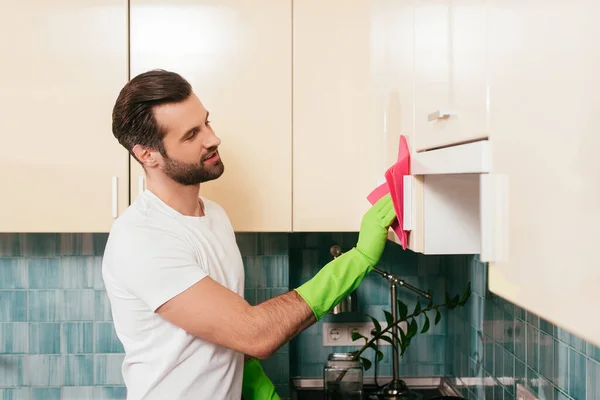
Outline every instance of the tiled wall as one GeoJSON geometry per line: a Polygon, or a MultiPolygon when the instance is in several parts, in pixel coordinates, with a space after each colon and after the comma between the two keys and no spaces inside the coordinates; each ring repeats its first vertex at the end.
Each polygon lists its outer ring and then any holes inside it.
{"type": "MultiPolygon", "coordinates": [[[[123,354],[112,325],[110,311],[100,274],[100,265],[107,234],[0,234],[0,399],[78,399],[125,399],[125,393],[120,370],[123,354]]],[[[527,384],[543,399],[600,400],[600,349],[487,292],[487,266],[472,256],[424,256],[404,251],[390,242],[379,267],[400,276],[417,287],[433,290],[436,297],[446,292],[461,293],[467,281],[472,281],[473,294],[467,306],[443,315],[442,322],[424,335],[417,336],[401,361],[400,373],[404,376],[454,375],[466,398],[484,400],[511,400],[515,398],[515,382],[527,384]]],[[[300,285],[312,277],[331,259],[328,248],[335,243],[347,250],[356,244],[357,235],[344,233],[274,234],[241,233],[237,235],[246,268],[245,298],[253,305],[300,285]]],[[[321,376],[322,367],[329,353],[354,349],[349,347],[323,347],[321,321],[302,333],[262,364],[284,399],[289,395],[289,376],[321,376]]],[[[358,288],[360,313],[328,316],[323,321],[351,322],[365,319],[364,312],[384,320],[382,309],[390,309],[389,284],[372,272],[358,288]]],[[[385,358],[378,366],[378,375],[391,375],[391,348],[386,346],[385,358]]],[[[408,304],[414,304],[416,297],[405,289],[399,289],[399,297],[408,304]]],[[[373,367],[366,375],[375,373],[373,367]]]]}
{"type": "MultiPolygon", "coordinates": [[[[357,290],[360,312],[327,316],[321,321],[300,334],[291,344],[291,376],[321,377],[323,367],[328,355],[333,352],[345,352],[354,350],[359,347],[323,347],[322,342],[322,322],[346,322],[369,321],[365,314],[369,314],[381,321],[385,321],[383,310],[391,311],[390,304],[390,286],[387,280],[372,272],[365,279],[357,290]]],[[[329,250],[333,244],[339,244],[344,252],[355,246],[358,237],[357,233],[310,233],[308,234],[294,234],[290,239],[290,287],[297,287],[311,278],[328,262],[332,260],[329,250]]],[[[389,242],[378,268],[397,275],[416,287],[426,290],[431,289],[437,301],[444,301],[445,281],[442,270],[442,257],[431,256],[427,257],[403,250],[397,245],[389,242]]],[[[446,371],[446,319],[444,313],[441,321],[436,327],[432,322],[430,331],[415,338],[400,362],[399,373],[405,376],[420,376],[443,375],[446,371]]],[[[378,376],[392,376],[391,359],[391,346],[384,346],[384,358],[377,368],[378,376]]],[[[418,296],[404,288],[398,288],[398,297],[413,310],[418,296]]],[[[373,361],[374,357],[372,349],[363,353],[373,361]]],[[[365,375],[374,375],[375,369],[371,368],[365,375]]],[[[421,299],[422,305],[427,303],[426,299],[421,299]]]]}
{"type": "MultiPolygon", "coordinates": [[[[0,399],[5,400],[74,400],[125,399],[126,391],[122,381],[121,368],[123,349],[114,331],[109,304],[101,277],[101,260],[107,238],[107,234],[0,234],[0,399]]],[[[252,234],[239,234],[238,238],[246,266],[246,296],[251,303],[259,302],[286,291],[288,286],[288,235],[252,234]]],[[[284,398],[288,395],[289,359],[287,345],[262,364],[284,398]]]]}
{"type": "Polygon", "coordinates": [[[487,265],[478,261],[476,255],[444,258],[448,287],[453,289],[467,280],[473,281],[474,291],[469,305],[448,318],[448,354],[449,372],[457,378],[457,382],[462,388],[464,398],[484,400],[515,400],[516,383],[525,384],[543,400],[600,400],[600,349],[505,300],[487,292],[487,265]]]}

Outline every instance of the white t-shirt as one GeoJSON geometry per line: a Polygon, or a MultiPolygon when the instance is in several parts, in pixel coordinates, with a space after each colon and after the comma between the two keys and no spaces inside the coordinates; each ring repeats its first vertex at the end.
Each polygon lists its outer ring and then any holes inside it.
{"type": "Polygon", "coordinates": [[[244,296],[244,274],[243,263],[231,224],[224,210],[212,201],[202,198],[205,206],[205,217],[184,216],[166,204],[147,189],[138,196],[132,205],[113,223],[103,257],[102,274],[110,302],[116,332],[126,351],[122,369],[128,400],[240,400],[243,375],[244,354],[240,353],[198,338],[168,322],[154,312],[161,305],[205,277],[210,277],[239,295],[244,296]]]}

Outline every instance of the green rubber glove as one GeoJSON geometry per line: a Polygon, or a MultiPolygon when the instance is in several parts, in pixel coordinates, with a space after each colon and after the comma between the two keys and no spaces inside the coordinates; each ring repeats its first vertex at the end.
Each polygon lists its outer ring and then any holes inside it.
{"type": "Polygon", "coordinates": [[[280,398],[276,392],[273,384],[264,371],[258,359],[255,358],[248,361],[244,364],[244,369],[242,391],[243,400],[280,400],[280,398]]]}
{"type": "Polygon", "coordinates": [[[356,247],[351,249],[327,264],[310,280],[294,290],[309,304],[318,321],[349,294],[358,287],[364,278],[374,267],[378,262],[384,250],[387,239],[388,230],[396,217],[391,197],[388,193],[374,204],[371,208],[363,217],[356,247]]]}

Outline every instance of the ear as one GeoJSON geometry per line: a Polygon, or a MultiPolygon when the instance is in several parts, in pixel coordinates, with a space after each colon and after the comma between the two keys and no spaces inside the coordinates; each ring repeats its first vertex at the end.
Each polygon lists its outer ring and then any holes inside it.
{"type": "Polygon", "coordinates": [[[132,150],[135,155],[141,162],[145,167],[150,167],[150,168],[154,167],[158,165],[158,159],[159,153],[147,147],[138,144],[134,146],[132,150]]]}

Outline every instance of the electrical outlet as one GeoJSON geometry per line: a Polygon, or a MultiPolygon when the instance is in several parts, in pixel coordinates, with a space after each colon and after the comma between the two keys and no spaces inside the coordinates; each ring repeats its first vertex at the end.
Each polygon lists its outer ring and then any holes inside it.
{"type": "MultiPolygon", "coordinates": [[[[334,346],[348,346],[361,347],[364,343],[364,339],[352,341],[352,332],[358,332],[370,339],[375,335],[371,334],[374,329],[374,324],[371,322],[336,323],[327,323],[323,323],[322,342],[323,346],[329,347],[334,346]]],[[[390,346],[391,344],[384,340],[378,340],[378,346],[390,346]]],[[[406,332],[406,325],[404,322],[399,325],[406,332]]],[[[387,322],[380,322],[380,325],[387,326],[387,322]]]]}

